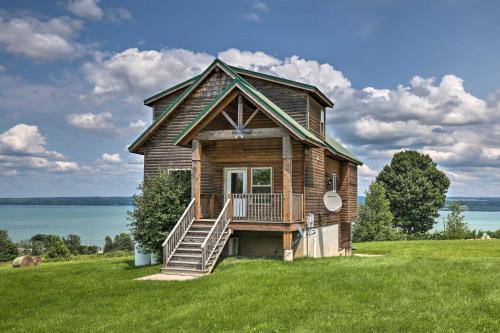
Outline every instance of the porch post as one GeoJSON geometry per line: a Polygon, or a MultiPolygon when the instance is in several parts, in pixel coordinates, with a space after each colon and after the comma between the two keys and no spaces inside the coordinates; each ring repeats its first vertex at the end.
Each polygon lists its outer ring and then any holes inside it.
{"type": "MultiPolygon", "coordinates": [[[[292,150],[291,138],[289,134],[288,134],[283,137],[283,222],[291,223],[292,221],[292,150]]],[[[283,232],[283,256],[285,261],[293,261],[292,238],[292,232],[283,232]]]]}
{"type": "Polygon", "coordinates": [[[292,159],[292,150],[291,139],[290,135],[285,135],[283,138],[283,222],[292,222],[292,159]]]}
{"type": "Polygon", "coordinates": [[[200,140],[194,139],[192,142],[192,158],[191,189],[192,197],[196,199],[195,202],[195,218],[200,220],[201,216],[201,195],[200,197],[201,191],[200,185],[201,179],[201,149],[202,149],[200,140]]]}

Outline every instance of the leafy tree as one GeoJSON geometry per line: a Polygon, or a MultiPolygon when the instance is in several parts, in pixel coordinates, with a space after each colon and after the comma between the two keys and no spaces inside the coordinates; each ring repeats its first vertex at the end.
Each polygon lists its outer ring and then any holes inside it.
{"type": "Polygon", "coordinates": [[[447,216],[445,219],[445,237],[448,239],[465,239],[470,235],[470,231],[467,226],[466,222],[464,220],[463,209],[464,211],[463,205],[459,202],[454,201],[450,205],[451,212],[447,216]]]}
{"type": "Polygon", "coordinates": [[[17,257],[18,253],[16,244],[12,242],[8,234],[7,230],[0,230],[0,261],[6,261],[14,259],[17,257]]]}
{"type": "Polygon", "coordinates": [[[110,236],[106,236],[105,239],[105,243],[103,251],[104,253],[108,253],[113,251],[114,249],[113,245],[113,241],[111,237],[110,236]]]}
{"type": "Polygon", "coordinates": [[[72,234],[69,234],[67,238],[63,238],[63,240],[65,244],[72,254],[75,255],[81,254],[82,250],[81,240],[80,236],[72,234]]]}
{"type": "Polygon", "coordinates": [[[134,244],[130,235],[126,233],[122,233],[120,234],[115,236],[115,238],[113,242],[113,250],[116,251],[133,251],[134,247],[134,244]]]}
{"type": "Polygon", "coordinates": [[[393,216],[390,210],[390,201],[386,198],[384,186],[379,183],[375,182],[370,185],[369,189],[365,192],[366,196],[365,203],[360,206],[359,213],[359,217],[353,228],[353,239],[355,242],[378,241],[394,240],[400,238],[396,229],[392,226],[393,216]]]}
{"type": "Polygon", "coordinates": [[[126,233],[122,233],[120,234],[115,236],[114,241],[110,236],[106,236],[105,241],[105,245],[103,251],[104,253],[108,253],[116,251],[133,251],[134,247],[134,244],[132,239],[130,235],[126,233]]]}
{"type": "Polygon", "coordinates": [[[189,203],[190,199],[190,184],[191,178],[189,172],[169,172],[162,170],[153,177],[146,179],[144,183],[139,186],[140,194],[133,196],[133,210],[128,213],[131,222],[129,225],[132,236],[142,247],[145,251],[149,251],[161,254],[161,245],[189,203]]]}
{"type": "Polygon", "coordinates": [[[436,164],[428,155],[409,150],[396,153],[393,157],[391,163],[385,166],[377,177],[376,181],[380,183],[385,187],[386,195],[390,202],[391,211],[394,216],[394,225],[409,234],[429,231],[435,223],[435,218],[438,217],[438,210],[444,206],[446,195],[450,182],[446,175],[437,168],[436,164]]]}
{"type": "Polygon", "coordinates": [[[67,258],[71,256],[71,252],[70,251],[67,247],[64,242],[61,238],[57,238],[59,239],[54,239],[48,244],[47,248],[47,252],[46,254],[48,258],[67,258]]]}
{"type": "Polygon", "coordinates": [[[91,245],[87,246],[86,245],[82,245],[80,253],[85,255],[94,254],[98,253],[99,249],[99,247],[95,245],[91,245]]]}

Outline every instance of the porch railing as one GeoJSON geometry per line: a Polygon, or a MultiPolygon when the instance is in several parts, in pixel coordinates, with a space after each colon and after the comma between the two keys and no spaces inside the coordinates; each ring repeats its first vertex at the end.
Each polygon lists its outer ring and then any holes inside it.
{"type": "Polygon", "coordinates": [[[165,267],[182,240],[185,235],[189,229],[195,218],[195,212],[194,208],[195,204],[195,198],[193,198],[173,229],[168,235],[166,239],[162,244],[163,248],[163,266],[165,267]]]}
{"type": "MultiPolygon", "coordinates": [[[[243,194],[229,194],[229,197],[232,199],[233,213],[232,221],[237,222],[243,222],[247,221],[258,222],[283,222],[283,193],[268,193],[264,194],[250,193],[245,193],[243,194]]],[[[303,194],[292,194],[292,221],[299,221],[303,220],[303,194]]]]}
{"type": "Polygon", "coordinates": [[[226,231],[231,220],[231,198],[228,198],[221,212],[202,245],[201,244],[202,256],[201,265],[202,270],[205,270],[206,266],[209,262],[213,254],[223,235],[226,231]]]}

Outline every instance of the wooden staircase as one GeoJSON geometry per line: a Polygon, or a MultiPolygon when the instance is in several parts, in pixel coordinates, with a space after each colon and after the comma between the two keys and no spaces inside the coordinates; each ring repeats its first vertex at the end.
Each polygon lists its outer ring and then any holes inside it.
{"type": "Polygon", "coordinates": [[[185,275],[203,275],[210,274],[218,260],[228,240],[231,233],[229,226],[230,217],[229,219],[228,209],[230,201],[229,199],[217,219],[201,219],[195,220],[193,211],[194,203],[194,198],[164,243],[164,263],[161,272],[166,274],[185,275]]]}

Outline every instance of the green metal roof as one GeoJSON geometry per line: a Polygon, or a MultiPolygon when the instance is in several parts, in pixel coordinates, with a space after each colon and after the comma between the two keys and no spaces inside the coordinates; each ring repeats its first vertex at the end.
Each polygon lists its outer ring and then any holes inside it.
{"type": "Polygon", "coordinates": [[[327,97],[316,87],[312,85],[272,75],[258,72],[233,66],[227,66],[231,67],[236,73],[240,74],[258,77],[266,80],[270,80],[276,82],[296,87],[296,88],[303,89],[316,94],[319,99],[324,101],[326,106],[333,107],[333,102],[327,97]]]}
{"type": "Polygon", "coordinates": [[[144,105],[149,105],[157,100],[170,94],[178,90],[183,87],[186,87],[199,78],[202,74],[196,76],[182,82],[174,86],[160,92],[144,100],[144,105]]]}
{"type": "Polygon", "coordinates": [[[353,161],[358,164],[363,164],[363,162],[361,161],[348,150],[338,142],[331,137],[329,135],[325,134],[325,141],[326,147],[332,151],[334,153],[342,156],[348,159],[353,161]]]}

